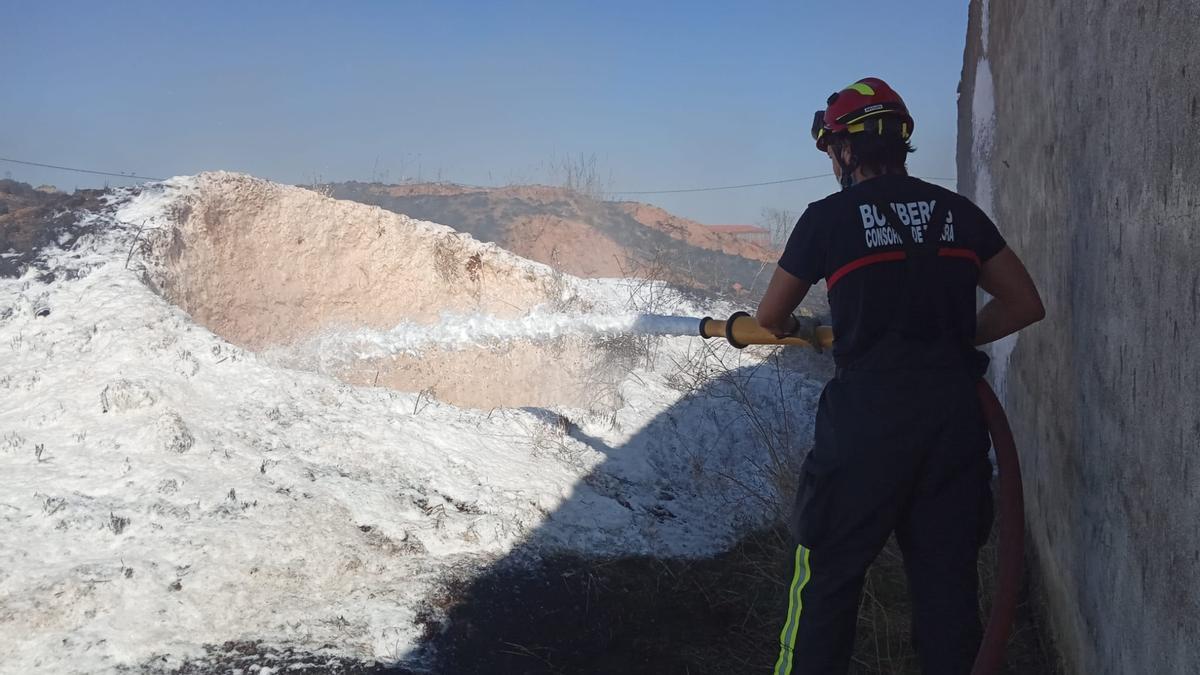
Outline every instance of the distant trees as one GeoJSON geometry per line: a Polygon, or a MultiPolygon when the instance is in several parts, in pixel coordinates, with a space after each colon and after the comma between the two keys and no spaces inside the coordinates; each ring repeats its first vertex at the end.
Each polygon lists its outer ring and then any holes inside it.
{"type": "Polygon", "coordinates": [[[611,174],[606,178],[601,175],[601,170],[595,153],[585,154],[580,152],[578,156],[565,156],[560,159],[555,159],[550,162],[549,169],[552,178],[561,186],[597,200],[602,200],[611,187],[612,179],[611,174]]]}
{"type": "Polygon", "coordinates": [[[0,179],[0,194],[7,194],[21,196],[34,196],[37,192],[33,186],[29,184],[9,179],[0,179]]]}
{"type": "Polygon", "coordinates": [[[763,208],[760,219],[763,227],[771,231],[771,245],[776,248],[783,249],[798,217],[795,213],[787,209],[771,208],[763,208]]]}

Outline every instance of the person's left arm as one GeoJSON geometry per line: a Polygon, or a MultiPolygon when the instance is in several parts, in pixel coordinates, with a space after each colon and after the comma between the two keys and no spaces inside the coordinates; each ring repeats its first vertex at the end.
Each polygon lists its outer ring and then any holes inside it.
{"type": "Polygon", "coordinates": [[[778,266],[759,304],[756,319],[759,325],[780,338],[790,335],[798,329],[798,322],[792,314],[806,296],[811,286],[810,283],[797,277],[778,266]]]}
{"type": "Polygon", "coordinates": [[[810,205],[795,225],[767,288],[759,304],[756,319],[760,326],[781,338],[795,333],[799,327],[793,313],[806,296],[811,286],[823,277],[825,254],[824,237],[818,233],[818,225],[823,219],[815,213],[814,205],[810,205]]]}

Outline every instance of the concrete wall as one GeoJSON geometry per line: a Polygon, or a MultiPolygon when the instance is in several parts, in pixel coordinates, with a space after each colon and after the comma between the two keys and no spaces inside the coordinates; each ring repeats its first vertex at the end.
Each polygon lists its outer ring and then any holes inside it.
{"type": "Polygon", "coordinates": [[[959,153],[960,190],[989,210],[1042,289],[1049,317],[998,350],[996,368],[1024,462],[1028,531],[1059,645],[1072,671],[1083,673],[1191,673],[1200,671],[1200,338],[1200,0],[973,0],[961,87],[959,153]]]}

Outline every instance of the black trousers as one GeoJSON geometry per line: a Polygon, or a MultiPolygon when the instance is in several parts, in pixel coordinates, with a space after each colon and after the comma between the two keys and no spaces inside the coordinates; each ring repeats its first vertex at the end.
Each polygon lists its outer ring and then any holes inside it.
{"type": "Polygon", "coordinates": [[[814,448],[804,462],[791,527],[796,542],[788,614],[781,635],[781,648],[775,675],[841,674],[847,672],[853,649],[858,608],[866,570],[895,531],[903,554],[913,608],[913,637],[925,675],[966,675],[970,670],[982,636],[978,607],[977,552],[990,531],[992,517],[990,445],[972,375],[952,370],[880,373],[849,371],[828,383],[819,402],[814,448]]]}

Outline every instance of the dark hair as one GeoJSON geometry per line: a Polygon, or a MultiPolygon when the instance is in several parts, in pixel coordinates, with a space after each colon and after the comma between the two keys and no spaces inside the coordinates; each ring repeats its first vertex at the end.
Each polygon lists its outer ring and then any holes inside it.
{"type": "Polygon", "coordinates": [[[897,134],[880,135],[871,133],[858,133],[854,134],[838,134],[829,143],[840,149],[849,143],[855,167],[873,174],[894,173],[905,169],[907,155],[916,151],[908,140],[897,134]]]}

